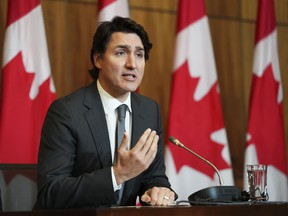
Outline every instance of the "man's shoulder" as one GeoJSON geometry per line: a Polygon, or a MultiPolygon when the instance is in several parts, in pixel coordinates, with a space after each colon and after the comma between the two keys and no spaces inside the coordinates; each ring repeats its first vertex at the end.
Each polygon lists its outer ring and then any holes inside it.
{"type": "Polygon", "coordinates": [[[81,88],[76,90],[70,93],[69,94],[64,96],[57,99],[57,101],[67,103],[72,103],[79,102],[80,99],[84,97],[85,92],[85,88],[87,87],[83,87],[81,88]]]}
{"type": "Polygon", "coordinates": [[[149,111],[154,110],[159,110],[159,106],[157,102],[154,100],[146,96],[142,95],[138,93],[133,92],[132,94],[131,92],[131,102],[133,107],[136,108],[143,110],[149,111]]]}
{"type": "Polygon", "coordinates": [[[90,84],[82,87],[72,92],[67,95],[61,97],[55,100],[54,103],[63,103],[69,106],[77,106],[77,104],[82,105],[83,105],[84,101],[85,101],[85,97],[87,97],[87,92],[91,91],[91,90],[95,84],[93,83],[90,84]]]}
{"type": "Polygon", "coordinates": [[[131,92],[131,96],[132,100],[135,100],[137,102],[152,103],[157,103],[156,101],[148,97],[141,94],[135,92],[131,92]]]}

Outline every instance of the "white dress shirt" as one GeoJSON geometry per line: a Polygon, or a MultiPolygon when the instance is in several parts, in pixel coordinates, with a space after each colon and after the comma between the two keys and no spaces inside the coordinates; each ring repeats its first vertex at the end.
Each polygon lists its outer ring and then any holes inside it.
{"type": "MultiPolygon", "coordinates": [[[[126,111],[125,125],[125,129],[128,135],[128,142],[129,144],[128,149],[130,149],[131,137],[132,119],[131,98],[131,94],[130,92],[127,98],[123,103],[119,101],[104,90],[101,85],[98,79],[97,81],[97,86],[100,96],[104,109],[107,125],[109,136],[111,150],[112,164],[114,161],[115,155],[115,148],[116,142],[115,138],[117,123],[118,116],[117,111],[118,106],[123,105],[121,104],[126,104],[128,108],[126,111]]],[[[114,191],[121,189],[121,185],[117,185],[116,179],[114,173],[113,169],[111,166],[112,179],[113,183],[114,191]]]]}

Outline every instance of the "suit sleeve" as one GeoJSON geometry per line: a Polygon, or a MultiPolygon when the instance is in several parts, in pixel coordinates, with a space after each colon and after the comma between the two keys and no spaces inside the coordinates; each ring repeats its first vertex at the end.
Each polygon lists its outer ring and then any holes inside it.
{"type": "MultiPolygon", "coordinates": [[[[104,206],[116,204],[112,182],[111,171],[111,167],[102,167],[99,165],[98,169],[94,169],[89,168],[89,163],[82,168],[86,171],[77,173],[76,160],[81,162],[82,158],[77,158],[79,149],[78,145],[82,144],[79,140],[84,143],[89,141],[86,135],[82,135],[85,139],[79,137],[78,127],[86,127],[80,120],[74,117],[75,115],[71,112],[71,108],[62,100],[58,100],[52,104],[48,111],[43,125],[40,144],[38,163],[38,195],[35,209],[42,208],[46,209],[57,208],[72,208],[92,206],[104,206]]],[[[97,163],[91,159],[91,168],[97,163]]]]}

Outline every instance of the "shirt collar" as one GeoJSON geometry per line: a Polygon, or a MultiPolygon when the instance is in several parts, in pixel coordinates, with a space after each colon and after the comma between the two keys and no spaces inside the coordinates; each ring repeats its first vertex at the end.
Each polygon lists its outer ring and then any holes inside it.
{"type": "Polygon", "coordinates": [[[126,104],[130,113],[132,113],[131,104],[131,93],[129,92],[127,99],[122,103],[112,96],[107,92],[104,90],[100,83],[98,79],[97,80],[97,86],[99,93],[104,109],[104,111],[106,115],[112,112],[114,112],[117,107],[123,104],[126,104]]]}

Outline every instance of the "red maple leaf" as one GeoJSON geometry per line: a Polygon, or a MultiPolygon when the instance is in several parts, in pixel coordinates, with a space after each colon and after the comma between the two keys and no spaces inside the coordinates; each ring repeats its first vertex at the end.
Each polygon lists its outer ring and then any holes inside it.
{"type": "Polygon", "coordinates": [[[277,102],[277,98],[279,89],[279,83],[274,79],[272,65],[270,64],[266,69],[261,77],[258,78],[257,76],[253,75],[252,86],[253,86],[251,99],[250,104],[249,124],[248,128],[251,138],[248,143],[248,145],[255,144],[259,163],[268,164],[272,164],[284,173],[286,173],[286,169],[284,129],[283,119],[282,102],[280,103],[277,102]]]}
{"type": "MultiPolygon", "coordinates": [[[[211,134],[214,132],[223,128],[223,122],[219,96],[217,89],[217,81],[212,87],[208,93],[200,101],[196,101],[192,98],[200,78],[193,78],[189,75],[187,61],[173,74],[173,85],[170,109],[170,114],[168,136],[174,136],[180,140],[183,144],[211,162],[220,170],[231,167],[224,161],[221,155],[224,146],[216,143],[211,139],[211,134]]],[[[174,160],[177,172],[181,169],[182,166],[189,166],[213,178],[215,172],[209,165],[182,149],[171,144],[169,144],[174,160]]]]}
{"type": "Polygon", "coordinates": [[[22,53],[20,52],[3,68],[2,81],[2,98],[0,122],[0,163],[37,163],[38,152],[38,148],[40,140],[40,134],[44,118],[47,110],[50,104],[55,98],[55,94],[51,92],[49,86],[50,82],[50,78],[45,81],[39,88],[39,92],[36,98],[32,101],[29,97],[29,93],[34,77],[34,73],[28,73],[25,70],[22,57],[22,53]]]}

